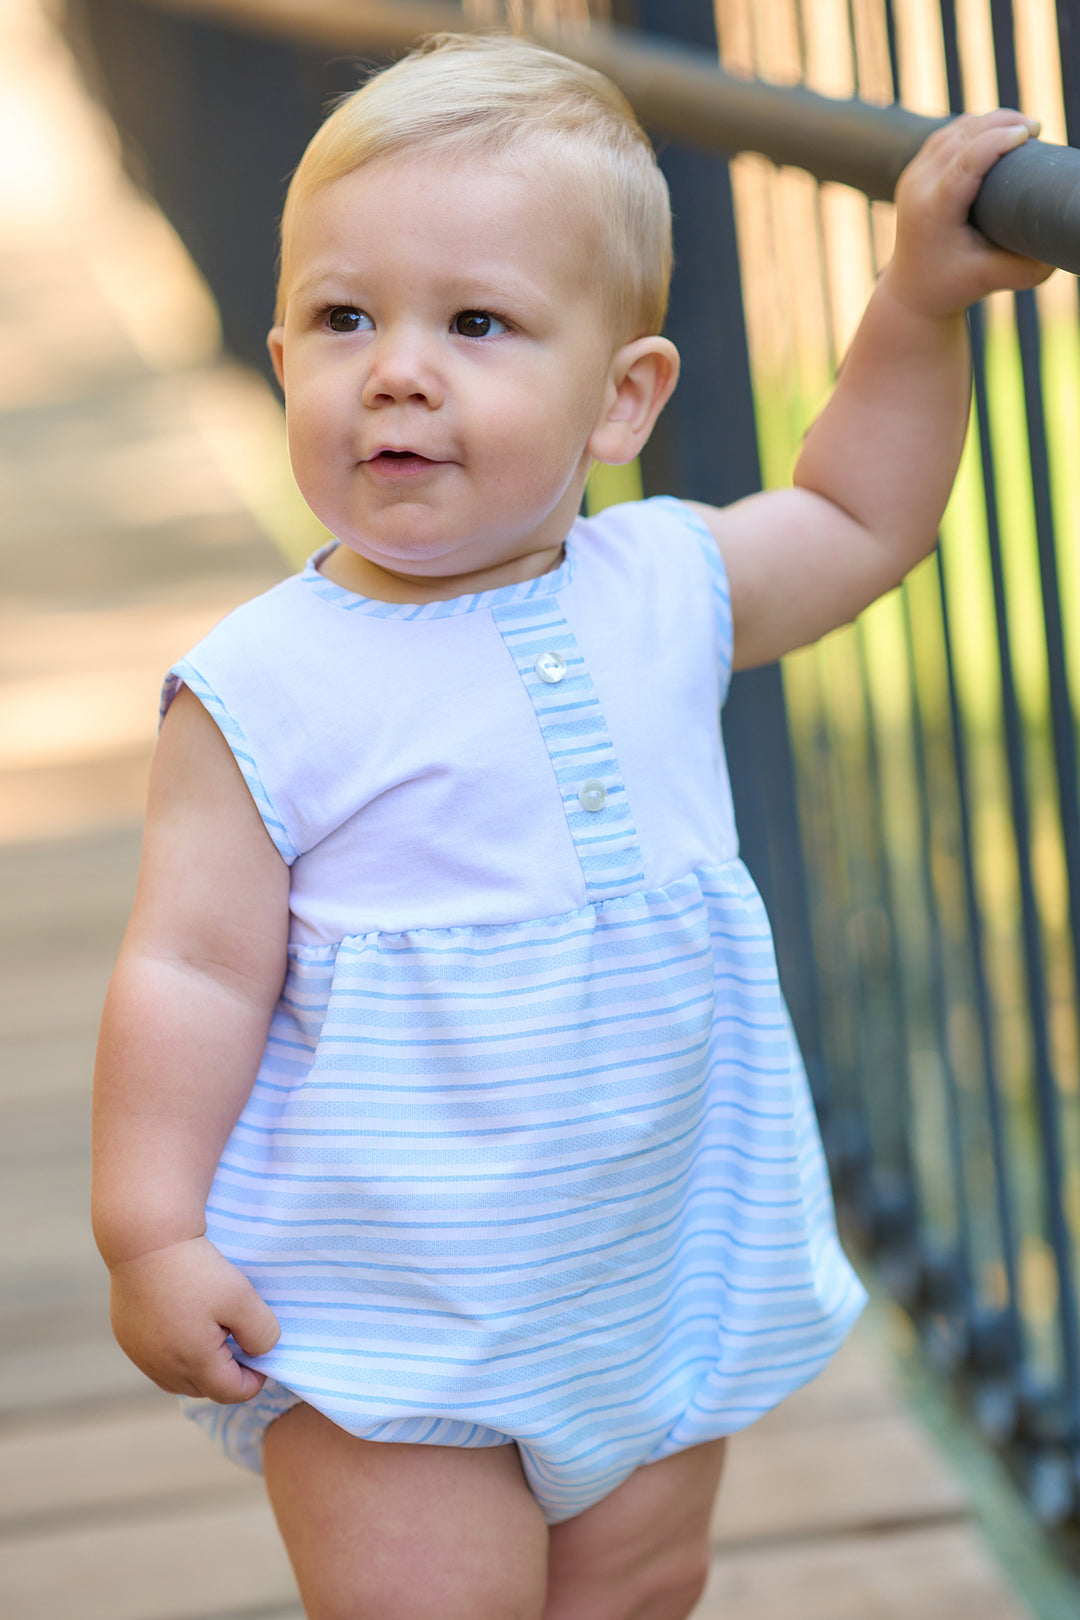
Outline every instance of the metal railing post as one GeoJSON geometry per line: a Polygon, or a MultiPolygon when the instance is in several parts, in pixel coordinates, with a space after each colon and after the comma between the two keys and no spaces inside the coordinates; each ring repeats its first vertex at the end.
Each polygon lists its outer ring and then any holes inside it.
{"type": "MultiPolygon", "coordinates": [[[[647,493],[674,492],[722,506],[760,488],[761,482],[730,177],[726,158],[677,144],[654,129],[660,160],[671,190],[675,227],[675,273],[667,330],[683,356],[681,381],[641,461],[647,493]]],[[[724,732],[743,856],[763,895],[772,920],[783,985],[819,1107],[825,1105],[825,1075],[793,771],[779,665],[735,675],[724,714],[724,732]]],[[[623,4],[616,13],[620,21],[634,21],[643,35],[671,39],[715,53],[718,48],[711,0],[639,0],[632,10],[623,4]]]]}

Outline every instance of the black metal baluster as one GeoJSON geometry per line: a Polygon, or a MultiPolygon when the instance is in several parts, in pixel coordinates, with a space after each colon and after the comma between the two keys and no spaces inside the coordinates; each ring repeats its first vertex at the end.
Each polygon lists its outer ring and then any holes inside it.
{"type": "MultiPolygon", "coordinates": [[[[972,310],[976,406],[984,461],[991,568],[997,621],[1003,718],[1021,900],[1021,934],[1032,1049],[1034,1087],[1039,1119],[1039,1144],[1044,1180],[1043,1190],[1047,1225],[1061,1275],[1059,1320],[1063,1374],[1070,1409],[1064,1414],[1053,1391],[1028,1390],[1023,1407],[1025,1437],[1038,1448],[1069,1439],[1074,1426],[1073,1387],[1076,1377],[1075,1306],[1065,1300],[1072,1287],[1060,1258],[1070,1244],[1063,1208],[1063,1174],[1057,1130],[1057,1097],[1051,1070],[1040,931],[1030,860],[1030,816],[1024,771],[1022,725],[1015,687],[1003,564],[990,457],[989,412],[985,381],[981,311],[972,310]]],[[[1046,1491],[1045,1513],[1056,1518],[1065,1509],[1064,1488],[1052,1467],[1045,1471],[1045,1484],[1034,1481],[1035,1492],[1046,1491]]]]}
{"type": "MultiPolygon", "coordinates": [[[[974,1302],[969,1349],[974,1373],[999,1381],[1014,1373],[1023,1356],[1023,1334],[1018,1291],[1017,1230],[1007,1153],[1006,1128],[990,992],[986,968],[983,922],[978,896],[972,836],[971,794],[966,735],[957,689],[947,580],[939,546],[935,562],[942,617],[950,721],[956,785],[965,913],[982,1055],[982,1078],[994,1174],[999,1241],[1007,1295],[1004,1307],[996,1312],[974,1302]]],[[[941,0],[940,11],[950,110],[956,115],[963,110],[964,100],[954,0],[941,0]]],[[[989,1419],[997,1428],[1007,1427],[1012,1417],[999,1409],[989,1419]]]]}
{"type": "MultiPolygon", "coordinates": [[[[819,789],[828,797],[830,811],[825,821],[827,853],[820,846],[816,856],[820,868],[832,867],[831,879],[818,885],[818,946],[822,990],[826,985],[834,1040],[829,1055],[835,1105],[826,1136],[826,1147],[837,1184],[851,1214],[857,1215],[863,1240],[873,1245],[875,1237],[871,1192],[874,1174],[874,1138],[866,1084],[870,1053],[868,990],[862,983],[863,955],[854,936],[861,909],[856,851],[859,840],[852,809],[857,797],[835,719],[819,653],[812,656],[819,708],[815,742],[819,789]]],[[[823,225],[819,188],[815,192],[815,255],[828,325],[826,361],[833,375],[837,365],[829,313],[823,225]]],[[[800,73],[805,81],[805,32],[800,8],[796,8],[800,73]]],[[[795,443],[809,424],[802,418],[795,423],[795,443]]],[[[754,61],[755,72],[761,75],[761,63],[754,61]]]]}
{"type": "MultiPolygon", "coordinates": [[[[1020,866],[1025,966],[1029,985],[1035,1058],[1035,1088],[1039,1111],[1049,1234],[1059,1272],[1059,1319],[1063,1379],[1068,1408],[1062,1439],[1080,1447],[1080,1350],[1073,1241],[1064,1205],[1064,1178],[1060,1140],[1060,1101],[1054,1076],[1047,1023],[1047,996],[1039,914],[1031,873],[1030,830],[1019,716],[1010,670],[1005,720],[1009,737],[1010,773],[1020,866]]],[[[1050,620],[1056,609],[1056,647],[1062,662],[1058,671],[1051,667],[1051,687],[1063,688],[1064,662],[1049,493],[1037,317],[1031,292],[1014,296],[1023,368],[1041,573],[1048,573],[1052,586],[1049,606],[1044,576],[1044,613],[1047,622],[1048,654],[1052,652],[1050,620]]],[[[1000,98],[1004,104],[1020,105],[1011,5],[1004,0],[991,0],[991,16],[1000,98]]],[[[1007,639],[1000,550],[994,556],[994,580],[1004,661],[1007,639]]],[[[1059,786],[1068,761],[1074,794],[1076,778],[1075,748],[1070,734],[1065,759],[1058,758],[1059,786]]],[[[1080,861],[1070,876],[1075,927],[1080,884],[1080,861]]],[[[1075,797],[1071,816],[1075,827],[1075,797]]],[[[1071,733],[1071,716],[1064,730],[1071,733]]]]}
{"type": "MultiPolygon", "coordinates": [[[[912,678],[912,734],[920,823],[920,850],[919,875],[922,903],[928,930],[927,978],[946,1108],[948,1158],[952,1182],[956,1243],[954,1254],[937,1256],[927,1281],[938,1297],[929,1300],[949,1321],[959,1309],[967,1326],[972,1311],[971,1232],[967,1196],[959,1090],[951,1052],[946,961],[932,867],[933,834],[930,783],[919,694],[914,676],[915,646],[910,592],[906,584],[901,590],[906,650],[912,678]]],[[[940,1343],[953,1356],[967,1348],[965,1343],[940,1343]]]]}
{"type": "MultiPolygon", "coordinates": [[[[673,198],[676,268],[667,330],[684,356],[679,387],[641,459],[647,492],[672,491],[722,506],[761,487],[755,421],[742,305],[730,178],[726,158],[659,140],[659,155],[673,198]]],[[[779,665],[736,674],[724,713],[724,727],[742,852],[769,909],[783,986],[820,1114],[827,1113],[827,1078],[821,1043],[819,993],[812,951],[790,746],[779,665]]],[[[616,0],[615,21],[635,24],[642,32],[716,50],[715,14],[710,0],[616,0]]]]}
{"type": "MultiPolygon", "coordinates": [[[[872,851],[871,858],[873,906],[884,920],[885,942],[884,956],[892,1030],[886,1046],[891,1055],[892,1103],[895,1117],[889,1139],[896,1163],[874,1166],[869,1215],[871,1243],[890,1290],[905,1303],[913,1304],[917,1283],[917,1235],[920,1219],[920,1201],[911,1137],[914,1109],[910,1070],[911,1052],[910,1019],[903,963],[897,932],[896,886],[886,837],[877,712],[870,684],[864,622],[860,618],[853,630],[866,726],[865,739],[872,851]]],[[[862,89],[854,16],[850,0],[847,9],[856,94],[862,89]]],[[[872,260],[876,272],[872,217],[867,203],[867,224],[872,260]]],[[[831,365],[835,372],[838,358],[830,325],[829,338],[831,365]]]]}
{"type": "MultiPolygon", "coordinates": [[[[993,1163],[1000,1246],[1007,1298],[1000,1313],[974,1306],[969,1348],[974,1372],[998,1380],[1012,1374],[1023,1359],[1023,1332],[1019,1306],[1016,1224],[1006,1146],[1006,1130],[990,994],[986,971],[983,920],[978,898],[971,830],[971,799],[966,734],[957,692],[946,576],[940,553],[935,562],[943,619],[951,730],[959,805],[966,924],[972,958],[976,1008],[982,1052],[982,1073],[993,1163]]],[[[1008,1412],[987,1408],[988,1421],[998,1430],[1010,1427],[1012,1420],[1011,1399],[1008,1412]]]]}

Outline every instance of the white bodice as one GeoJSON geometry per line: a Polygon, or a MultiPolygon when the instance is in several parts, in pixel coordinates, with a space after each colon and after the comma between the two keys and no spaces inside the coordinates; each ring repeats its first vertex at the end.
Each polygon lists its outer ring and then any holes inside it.
{"type": "Polygon", "coordinates": [[[322,577],[316,563],[231,614],[172,670],[165,700],[184,680],[216,715],[279,849],[292,865],[293,943],[324,944],[358,933],[505,922],[563,914],[597,898],[662,887],[694,870],[733,858],[737,845],[718,717],[730,670],[731,636],[726,583],[714,541],[682,503],[665,498],[619,506],[574,524],[560,567],[535,580],[445,602],[407,607],[360,598],[322,577]],[[636,855],[618,868],[616,881],[590,880],[584,845],[599,853],[614,824],[628,834],[636,855]],[[581,810],[580,786],[602,778],[607,799],[598,812],[581,810]],[[553,651],[565,665],[552,682],[537,674],[536,659],[553,651]]]}

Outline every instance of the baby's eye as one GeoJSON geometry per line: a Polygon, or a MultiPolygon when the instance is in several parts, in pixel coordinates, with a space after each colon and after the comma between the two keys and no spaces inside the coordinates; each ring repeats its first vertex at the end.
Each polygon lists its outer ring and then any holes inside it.
{"type": "Polygon", "coordinates": [[[367,330],[373,328],[373,323],[368,315],[362,311],[351,306],[335,306],[328,311],[326,318],[326,325],[335,333],[351,333],[361,330],[367,330]]]}
{"type": "Polygon", "coordinates": [[[506,324],[490,313],[476,310],[467,310],[458,314],[452,323],[452,331],[459,335],[477,338],[499,335],[507,330],[506,324]]]}

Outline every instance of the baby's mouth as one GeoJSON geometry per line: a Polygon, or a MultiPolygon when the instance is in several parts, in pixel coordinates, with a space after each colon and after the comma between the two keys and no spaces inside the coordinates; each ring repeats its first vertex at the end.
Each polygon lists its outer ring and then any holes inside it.
{"type": "Polygon", "coordinates": [[[394,486],[411,484],[415,481],[422,481],[431,473],[436,472],[447,463],[437,458],[429,457],[409,448],[381,447],[366,458],[363,464],[367,469],[369,477],[378,485],[394,486]]]}

